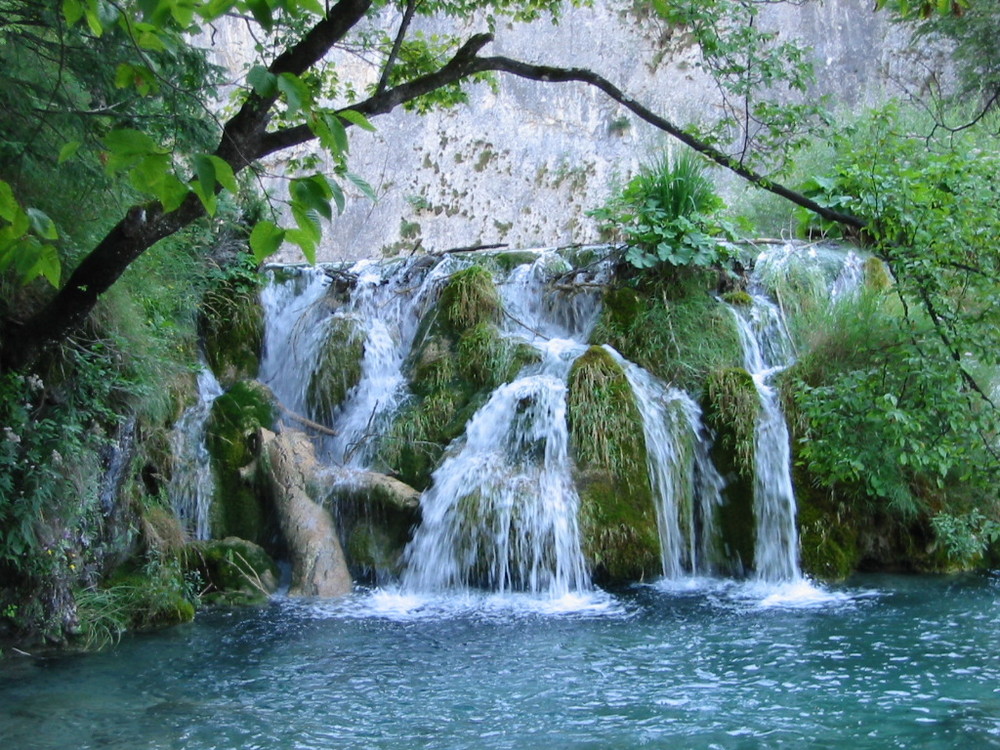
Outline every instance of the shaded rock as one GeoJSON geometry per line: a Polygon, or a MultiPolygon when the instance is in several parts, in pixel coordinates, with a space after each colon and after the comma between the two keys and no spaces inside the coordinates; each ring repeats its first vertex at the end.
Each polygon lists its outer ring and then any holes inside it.
{"type": "Polygon", "coordinates": [[[263,548],[252,542],[234,537],[228,537],[221,540],[200,541],[189,543],[183,550],[184,567],[188,571],[197,571],[204,586],[202,600],[210,603],[235,604],[247,604],[264,602],[278,587],[278,570],[275,563],[263,548]]]}
{"type": "Polygon", "coordinates": [[[289,593],[295,596],[336,597],[350,593],[353,585],[331,514],[310,496],[309,489],[316,486],[317,462],[312,444],[303,433],[288,430],[278,435],[267,430],[261,430],[261,442],[269,462],[271,483],[275,506],[281,531],[288,548],[292,566],[292,581],[289,593]]]}

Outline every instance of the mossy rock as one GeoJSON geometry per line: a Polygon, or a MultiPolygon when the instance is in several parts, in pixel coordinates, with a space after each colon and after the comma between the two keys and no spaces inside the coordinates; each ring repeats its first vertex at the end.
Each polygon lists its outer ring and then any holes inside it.
{"type": "Polygon", "coordinates": [[[507,273],[520,266],[533,264],[537,260],[539,256],[538,252],[526,251],[495,252],[489,256],[491,262],[500,271],[507,273]]]}
{"type": "Polygon", "coordinates": [[[869,289],[875,291],[887,291],[892,287],[893,281],[888,269],[881,259],[873,256],[866,258],[863,264],[863,277],[865,286],[869,289]]]}
{"type": "Polygon", "coordinates": [[[217,538],[236,536],[261,544],[273,543],[276,527],[268,485],[261,474],[262,468],[259,464],[259,430],[273,426],[275,411],[272,395],[266,387],[254,381],[241,381],[215,400],[208,420],[206,440],[216,481],[215,496],[210,515],[212,534],[217,538]]]}
{"type": "Polygon", "coordinates": [[[311,415],[318,420],[331,420],[336,410],[344,401],[349,391],[360,382],[365,348],[365,336],[358,321],[350,317],[335,315],[329,320],[329,326],[307,389],[306,399],[311,415]]]}
{"type": "Polygon", "coordinates": [[[193,542],[186,546],[183,555],[186,571],[198,573],[205,588],[202,600],[217,604],[244,604],[264,602],[277,588],[280,573],[275,563],[262,547],[249,541],[235,537],[228,537],[224,539],[193,542]]]}
{"type": "Polygon", "coordinates": [[[605,294],[602,312],[591,336],[592,343],[611,345],[625,357],[679,388],[697,394],[703,391],[708,374],[716,370],[739,366],[743,358],[737,326],[730,311],[698,284],[694,287],[679,283],[674,285],[632,288],[623,286],[611,288],[605,294]]]}
{"type": "Polygon", "coordinates": [[[743,478],[752,480],[754,473],[755,441],[756,426],[761,407],[760,397],[751,375],[745,368],[727,368],[710,373],[706,383],[706,394],[703,411],[706,423],[716,434],[716,446],[730,454],[727,464],[732,465],[743,478]]]}
{"type": "Polygon", "coordinates": [[[728,304],[740,307],[751,307],[753,304],[753,299],[749,293],[744,290],[735,290],[724,293],[721,298],[728,304]]]}
{"type": "Polygon", "coordinates": [[[497,327],[490,323],[481,323],[464,332],[459,340],[457,350],[457,373],[459,377],[471,383],[478,390],[492,390],[504,383],[512,381],[524,366],[539,359],[539,353],[529,345],[516,343],[503,337],[497,327]]]}
{"type": "Polygon", "coordinates": [[[617,582],[641,580],[663,574],[655,508],[646,465],[646,453],[641,418],[630,386],[621,368],[604,348],[594,346],[576,360],[570,373],[568,406],[571,452],[578,469],[576,479],[580,502],[580,520],[583,551],[598,581],[617,582]]]}
{"type": "Polygon", "coordinates": [[[410,387],[417,395],[426,396],[445,388],[457,377],[456,355],[452,352],[449,338],[441,335],[430,335],[415,354],[411,368],[410,387]]]}
{"type": "Polygon", "coordinates": [[[186,597],[183,570],[174,558],[154,558],[154,565],[138,560],[128,561],[113,572],[102,586],[109,608],[115,610],[117,620],[130,630],[142,630],[158,628],[191,621],[195,614],[195,605],[186,597]]]}
{"type": "Polygon", "coordinates": [[[754,508],[754,463],[756,422],[760,408],[760,399],[751,375],[744,368],[727,368],[710,374],[706,386],[706,394],[702,404],[705,423],[715,434],[711,455],[714,465],[726,482],[722,490],[722,503],[717,511],[716,520],[718,534],[713,562],[716,567],[735,575],[744,575],[753,569],[756,538],[756,516],[754,508]]]}
{"type": "Polygon", "coordinates": [[[264,316],[256,285],[250,284],[241,277],[223,282],[204,296],[199,317],[199,331],[203,341],[206,358],[217,379],[226,387],[237,381],[255,377],[258,371],[263,343],[264,327],[264,316]]]}
{"type": "Polygon", "coordinates": [[[474,265],[453,274],[442,289],[439,302],[440,321],[450,333],[460,335],[463,331],[483,323],[499,323],[502,315],[502,306],[500,297],[489,271],[482,266],[474,265]]]}

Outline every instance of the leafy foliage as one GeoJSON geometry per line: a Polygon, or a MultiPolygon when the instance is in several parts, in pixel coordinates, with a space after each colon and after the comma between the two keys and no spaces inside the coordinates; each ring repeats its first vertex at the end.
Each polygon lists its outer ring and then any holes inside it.
{"type": "Polygon", "coordinates": [[[627,262],[639,269],[694,266],[706,267],[725,262],[731,257],[731,251],[717,239],[717,235],[732,239],[735,230],[717,215],[724,205],[716,194],[699,157],[688,151],[672,162],[665,157],[644,168],[605,206],[591,213],[605,224],[605,228],[622,232],[629,246],[625,256],[627,262]]]}

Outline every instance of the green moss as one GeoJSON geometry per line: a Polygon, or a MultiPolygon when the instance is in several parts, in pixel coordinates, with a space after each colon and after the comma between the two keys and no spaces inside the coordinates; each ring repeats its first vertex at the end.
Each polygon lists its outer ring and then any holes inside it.
{"type": "Polygon", "coordinates": [[[606,292],[601,316],[591,338],[592,342],[610,344],[627,358],[681,389],[694,393],[702,392],[708,374],[713,371],[738,366],[741,362],[741,350],[738,332],[730,311],[710,295],[699,277],[697,284],[690,280],[637,289],[625,287],[611,288],[606,292]]]}
{"type": "Polygon", "coordinates": [[[311,415],[318,420],[331,420],[335,411],[344,400],[347,394],[361,379],[365,337],[357,319],[335,315],[331,320],[307,389],[306,399],[311,415]]]}
{"type": "Polygon", "coordinates": [[[584,552],[597,578],[612,581],[639,580],[662,573],[656,516],[646,465],[646,454],[641,419],[624,372],[605,349],[596,346],[576,360],[570,374],[568,408],[572,454],[577,467],[577,484],[580,497],[580,518],[584,552]]]}
{"type": "Polygon", "coordinates": [[[470,382],[478,389],[492,390],[503,383],[511,381],[527,362],[538,356],[536,351],[529,346],[518,346],[508,339],[503,338],[498,328],[491,323],[482,323],[465,331],[459,339],[457,350],[457,364],[459,376],[470,382]]]}
{"type": "Polygon", "coordinates": [[[508,273],[518,266],[532,264],[539,258],[538,253],[527,251],[513,251],[511,252],[501,252],[493,254],[489,256],[491,264],[504,273],[508,273]]]}
{"type": "Polygon", "coordinates": [[[731,455],[730,462],[743,478],[752,479],[754,474],[755,430],[760,410],[760,398],[752,377],[744,368],[728,368],[710,373],[706,385],[705,417],[707,424],[717,433],[716,445],[731,455]]]}
{"type": "Polygon", "coordinates": [[[141,630],[162,627],[190,621],[195,615],[195,606],[189,597],[183,569],[176,557],[154,557],[145,560],[133,559],[118,567],[101,585],[79,590],[75,594],[79,627],[78,638],[85,648],[99,648],[117,641],[122,633],[129,630],[141,630]]]}
{"type": "Polygon", "coordinates": [[[451,333],[460,334],[467,329],[483,323],[498,323],[502,315],[501,301],[489,271],[481,266],[472,266],[452,275],[442,290],[439,303],[440,320],[451,333]]]}
{"type": "Polygon", "coordinates": [[[264,317],[256,286],[249,284],[241,277],[224,282],[206,294],[203,299],[199,321],[199,332],[203,340],[206,357],[213,372],[223,385],[229,385],[239,380],[255,377],[258,371],[263,341],[264,317]]]}
{"type": "Polygon", "coordinates": [[[753,302],[751,295],[744,290],[733,290],[722,295],[723,300],[727,303],[731,305],[743,307],[748,307],[752,306],[753,302]]]}
{"type": "Polygon", "coordinates": [[[381,439],[378,460],[385,468],[405,482],[418,489],[425,489],[430,484],[430,474],[436,466],[446,446],[462,432],[466,419],[463,410],[468,404],[468,395],[449,390],[441,390],[421,398],[417,398],[401,410],[388,431],[381,439]]]}
{"type": "Polygon", "coordinates": [[[868,289],[879,292],[884,292],[891,288],[893,284],[892,279],[886,266],[879,258],[872,256],[865,259],[863,266],[863,276],[865,285],[868,289]]]}
{"type": "Polygon", "coordinates": [[[269,595],[276,590],[279,574],[277,566],[263,548],[249,541],[232,536],[221,540],[200,541],[191,543],[185,548],[183,556],[186,571],[199,575],[203,591],[203,598],[212,603],[242,604],[266,601],[269,595]]]}
{"type": "Polygon", "coordinates": [[[754,475],[755,429],[760,407],[759,397],[751,375],[744,368],[727,368],[711,373],[708,379],[703,407],[705,423],[716,435],[712,450],[713,461],[726,483],[722,491],[722,503],[717,512],[717,525],[719,532],[715,561],[717,565],[738,575],[753,568],[756,536],[756,518],[754,510],[754,475]]]}
{"type": "Polygon", "coordinates": [[[448,337],[437,335],[432,335],[425,340],[416,355],[411,368],[411,377],[410,384],[413,391],[420,395],[430,395],[448,386],[456,377],[456,366],[455,357],[451,350],[451,345],[448,337]]]}
{"type": "Polygon", "coordinates": [[[853,519],[849,518],[846,506],[837,503],[831,495],[817,488],[799,486],[797,497],[797,519],[799,530],[802,569],[805,574],[821,580],[833,581],[842,580],[855,570],[860,560],[857,531],[854,527],[853,519]]]}
{"type": "Polygon", "coordinates": [[[211,511],[211,526],[214,537],[236,536],[263,544],[269,543],[272,536],[274,523],[271,499],[256,462],[259,451],[258,435],[261,428],[270,428],[274,420],[273,400],[269,391],[263,386],[253,381],[240,381],[214,402],[207,426],[206,440],[216,481],[216,492],[211,511]]]}

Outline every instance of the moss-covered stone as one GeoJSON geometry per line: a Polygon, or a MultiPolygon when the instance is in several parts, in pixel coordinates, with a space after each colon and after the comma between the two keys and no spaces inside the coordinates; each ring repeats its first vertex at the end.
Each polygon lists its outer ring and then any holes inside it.
{"type": "Polygon", "coordinates": [[[612,582],[640,580],[660,575],[662,567],[655,508],[646,468],[646,452],[640,415],[624,372],[604,348],[594,346],[575,362],[570,374],[568,407],[571,449],[577,469],[576,476],[580,502],[580,521],[583,551],[597,579],[612,582]]]}
{"type": "Polygon", "coordinates": [[[538,253],[529,251],[511,251],[491,254],[489,258],[492,264],[499,270],[505,273],[508,273],[518,266],[525,265],[529,265],[535,262],[538,257],[538,253]]]}
{"type": "Polygon", "coordinates": [[[867,288],[874,291],[885,291],[891,288],[893,284],[892,278],[886,265],[877,257],[871,256],[865,259],[863,266],[863,273],[864,283],[867,288]]]}
{"type": "Polygon", "coordinates": [[[199,330],[203,341],[206,358],[217,379],[226,387],[237,381],[255,377],[258,371],[263,343],[264,317],[256,285],[250,284],[244,277],[224,281],[204,296],[199,319],[199,330]]]}
{"type": "Polygon", "coordinates": [[[847,508],[838,502],[832,494],[819,488],[800,485],[797,494],[797,515],[802,569],[805,574],[820,580],[833,581],[843,580],[855,570],[860,560],[859,537],[852,518],[848,518],[847,508]]]}
{"type": "Polygon", "coordinates": [[[255,381],[240,381],[214,402],[207,426],[206,440],[216,481],[216,490],[210,516],[212,535],[218,538],[235,536],[265,545],[272,543],[275,535],[275,522],[267,482],[262,480],[259,463],[259,429],[272,427],[275,414],[273,399],[268,389],[255,381]]]}
{"type": "Polygon", "coordinates": [[[442,290],[439,302],[439,319],[449,332],[459,335],[467,329],[483,323],[499,323],[502,313],[502,304],[490,272],[481,266],[471,266],[452,275],[442,290]]]}
{"type": "Polygon", "coordinates": [[[419,520],[419,509],[415,497],[402,501],[399,493],[390,492],[387,483],[368,482],[355,486],[339,487],[332,492],[328,502],[335,508],[349,568],[353,579],[373,584],[379,584],[396,577],[400,572],[403,552],[412,535],[412,529],[419,520]]]}
{"type": "Polygon", "coordinates": [[[703,407],[704,420],[716,435],[712,450],[713,462],[726,482],[722,492],[722,503],[717,512],[718,538],[715,565],[736,575],[744,574],[753,568],[756,537],[756,518],[754,508],[754,471],[755,429],[760,407],[760,399],[751,375],[744,368],[727,368],[711,373],[708,379],[703,407]]]}
{"type": "Polygon", "coordinates": [[[733,290],[722,295],[722,299],[728,304],[741,307],[748,307],[752,306],[753,302],[751,295],[744,290],[733,290]]]}
{"type": "Polygon", "coordinates": [[[629,359],[677,387],[692,393],[700,393],[710,372],[740,365],[742,357],[738,331],[731,312],[710,294],[703,282],[634,288],[622,286],[610,288],[606,293],[601,315],[591,337],[592,343],[609,344],[629,359]]]}
{"type": "Polygon", "coordinates": [[[279,572],[275,563],[262,547],[249,541],[235,537],[228,537],[224,539],[193,542],[187,545],[183,554],[185,569],[189,572],[196,572],[200,577],[203,588],[202,601],[214,604],[239,604],[262,603],[277,589],[279,572]]]}
{"type": "Polygon", "coordinates": [[[330,319],[327,332],[307,389],[306,400],[311,416],[319,420],[330,420],[350,390],[356,386],[361,378],[364,353],[365,335],[356,319],[336,314],[330,319]]]}

